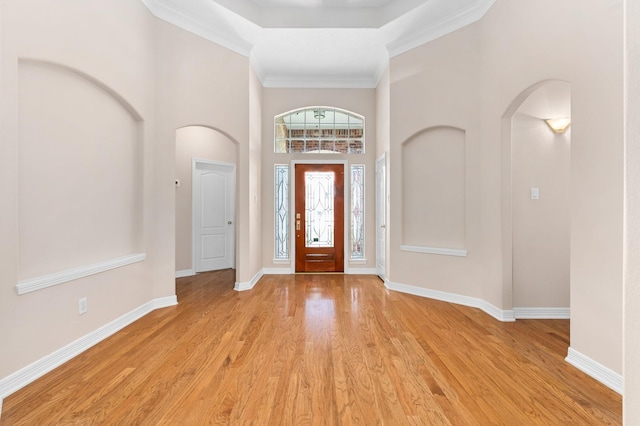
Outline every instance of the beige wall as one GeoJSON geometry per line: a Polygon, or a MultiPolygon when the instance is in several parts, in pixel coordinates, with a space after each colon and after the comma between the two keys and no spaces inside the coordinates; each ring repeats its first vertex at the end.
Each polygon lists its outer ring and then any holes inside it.
{"type": "MultiPolygon", "coordinates": [[[[534,5],[498,1],[483,21],[483,46],[485,53],[483,64],[483,107],[484,139],[490,141],[499,138],[500,127],[493,117],[499,116],[519,93],[538,81],[555,78],[569,82],[572,88],[571,207],[570,275],[571,279],[571,348],[621,374],[622,348],[621,344],[622,218],[622,49],[622,1],[609,0],[601,2],[538,2],[534,5]],[[511,35],[507,41],[504,36],[505,32],[511,35]],[[554,14],[546,13],[552,7],[554,14]]],[[[500,245],[492,231],[495,219],[502,217],[496,209],[500,193],[494,185],[500,181],[499,145],[486,143],[483,147],[483,164],[489,172],[484,182],[483,193],[487,202],[482,212],[486,226],[487,253],[496,253],[500,245]]],[[[485,289],[486,299],[490,300],[504,291],[493,284],[499,281],[499,269],[493,270],[488,264],[485,289]]]]}
{"type": "Polygon", "coordinates": [[[627,61],[625,83],[626,105],[625,146],[626,147],[625,238],[624,334],[624,388],[623,407],[625,424],[634,424],[640,417],[640,358],[638,354],[640,350],[640,301],[640,78],[640,7],[640,3],[634,0],[627,0],[625,4],[626,10],[626,51],[625,57],[627,61]]]}
{"type": "MultiPolygon", "coordinates": [[[[476,297],[482,297],[482,249],[480,211],[481,194],[479,93],[480,89],[479,67],[481,50],[479,24],[474,24],[436,41],[425,45],[392,59],[390,67],[391,77],[391,136],[389,177],[390,215],[387,220],[388,225],[390,251],[388,255],[388,277],[391,282],[476,297]],[[413,195],[405,192],[403,156],[404,144],[426,130],[440,127],[459,129],[463,134],[464,151],[457,154],[457,164],[463,164],[464,181],[438,180],[444,198],[450,192],[458,194],[463,191],[464,210],[454,226],[456,233],[464,236],[464,247],[436,247],[444,248],[467,249],[467,257],[455,257],[402,251],[405,214],[402,210],[403,198],[413,195]]],[[[429,209],[431,200],[421,196],[417,185],[418,193],[413,194],[425,209],[429,209]]],[[[458,239],[462,237],[449,238],[440,237],[440,241],[458,239]]],[[[455,246],[462,245],[457,241],[449,241],[455,246]]]]}
{"type": "MultiPolygon", "coordinates": [[[[249,87],[250,70],[249,59],[154,18],[141,2],[118,0],[106,3],[61,1],[53,3],[40,0],[8,1],[1,3],[2,49],[1,53],[2,97],[1,192],[0,287],[1,337],[0,379],[84,336],[153,299],[175,295],[175,224],[176,130],[189,125],[202,125],[216,130],[238,145],[249,147],[249,87]],[[145,261],[17,297],[15,286],[20,279],[126,255],[133,251],[146,252],[145,261]],[[88,297],[88,314],[78,316],[78,299],[88,297]],[[36,226],[45,227],[46,239],[34,234],[36,226]]],[[[253,191],[249,190],[251,158],[259,163],[260,156],[245,150],[238,155],[240,189],[237,229],[247,229],[258,242],[260,238],[259,218],[249,227],[249,199],[259,193],[260,175],[251,176],[253,191]]],[[[259,269],[260,248],[238,247],[238,280],[249,281],[259,269]]]]}
{"type": "Polygon", "coordinates": [[[513,241],[513,307],[569,307],[569,259],[571,194],[570,189],[570,153],[571,127],[563,134],[554,134],[544,122],[546,118],[571,117],[570,84],[563,82],[550,82],[541,86],[526,99],[513,117],[511,130],[513,241]],[[531,200],[531,191],[534,187],[539,189],[540,199],[531,200]]]}
{"type": "MultiPolygon", "coordinates": [[[[282,89],[264,88],[262,123],[263,144],[264,148],[262,154],[263,161],[262,182],[263,202],[262,206],[263,254],[262,261],[265,268],[289,268],[290,264],[274,263],[274,164],[291,164],[292,160],[346,160],[351,164],[365,164],[365,233],[366,237],[365,248],[366,263],[349,263],[345,259],[345,267],[354,268],[375,268],[375,240],[374,235],[375,215],[375,165],[376,143],[376,105],[375,101],[376,91],[372,89],[282,89]],[[330,106],[345,109],[363,115],[365,119],[365,131],[366,145],[365,154],[275,154],[273,149],[274,139],[274,117],[284,112],[308,106],[330,106]]],[[[349,220],[345,220],[345,233],[348,229],[349,220]]]]}
{"type": "MultiPolygon", "coordinates": [[[[262,180],[262,152],[263,148],[262,129],[263,88],[255,71],[252,67],[249,76],[249,113],[250,117],[249,128],[249,155],[248,160],[249,186],[247,194],[249,199],[249,233],[241,243],[248,249],[251,275],[247,275],[247,279],[238,282],[246,282],[257,274],[263,269],[262,255],[263,251],[262,244],[263,203],[262,180]]],[[[243,197],[242,192],[239,197],[243,197]]]]}
{"type": "MultiPolygon", "coordinates": [[[[237,168],[236,237],[236,281],[248,282],[256,273],[250,250],[251,235],[256,232],[250,226],[250,212],[253,195],[250,191],[249,108],[250,93],[249,89],[250,67],[248,58],[244,57],[165,22],[157,20],[158,66],[157,95],[158,99],[158,112],[157,141],[159,153],[156,165],[157,179],[163,190],[156,199],[154,207],[157,212],[159,226],[172,230],[175,225],[175,194],[174,183],[176,130],[185,126],[196,125],[209,127],[225,135],[238,145],[237,168]]],[[[163,258],[172,260],[155,266],[154,273],[175,276],[173,233],[165,233],[159,248],[162,252],[163,258]]]]}
{"type": "Polygon", "coordinates": [[[152,249],[154,233],[152,201],[156,190],[148,165],[153,163],[153,130],[155,123],[154,87],[155,45],[153,34],[153,19],[141,3],[119,0],[104,3],[32,0],[2,1],[1,112],[0,198],[3,204],[0,210],[0,341],[0,379],[157,297],[174,295],[173,289],[151,278],[151,265],[157,260],[152,249]],[[148,252],[146,261],[19,296],[15,287],[19,280],[108,260],[140,251],[148,252]],[[88,298],[88,313],[78,316],[78,299],[88,298]]]}
{"type": "Polygon", "coordinates": [[[622,74],[622,3],[618,0],[585,3],[575,0],[558,3],[548,0],[527,3],[498,0],[481,21],[391,60],[391,178],[390,281],[480,298],[502,309],[513,308],[511,279],[504,274],[511,266],[510,253],[503,253],[503,223],[510,224],[510,203],[503,203],[511,185],[507,174],[509,157],[502,142],[502,117],[519,96],[534,84],[550,79],[566,80],[572,86],[571,219],[571,345],[573,349],[619,373],[622,369],[621,301],[622,297],[622,74]],[[402,188],[398,173],[393,172],[401,167],[400,144],[422,128],[438,125],[456,126],[467,131],[467,244],[469,252],[467,258],[445,258],[441,256],[400,251],[401,212],[394,208],[402,188]]]}
{"type": "Polygon", "coordinates": [[[236,164],[237,145],[225,135],[215,130],[201,126],[189,126],[176,130],[176,172],[175,177],[180,180],[180,186],[175,188],[176,200],[176,249],[175,264],[176,271],[184,271],[191,270],[193,266],[192,257],[192,160],[197,159],[236,164]]]}
{"type": "MultiPolygon", "coordinates": [[[[386,201],[385,205],[386,210],[385,218],[387,222],[384,229],[385,235],[385,266],[384,276],[388,276],[390,266],[388,260],[388,254],[390,251],[389,225],[390,211],[389,195],[390,181],[389,159],[390,145],[390,135],[391,131],[390,126],[391,112],[390,85],[391,83],[389,66],[387,66],[376,88],[376,159],[384,154],[386,165],[386,201]]],[[[374,228],[374,233],[378,230],[374,228]]],[[[377,203],[375,198],[373,202],[377,203]]]]}

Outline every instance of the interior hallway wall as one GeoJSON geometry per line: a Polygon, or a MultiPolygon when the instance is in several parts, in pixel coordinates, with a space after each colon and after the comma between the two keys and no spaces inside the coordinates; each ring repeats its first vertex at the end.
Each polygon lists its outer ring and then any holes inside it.
{"type": "Polygon", "coordinates": [[[153,176],[155,109],[155,53],[154,20],[142,3],[123,0],[95,2],[28,0],[6,0],[1,3],[2,42],[0,55],[1,73],[0,200],[0,342],[0,380],[9,375],[156,298],[169,297],[176,293],[152,278],[152,267],[158,259],[156,235],[164,232],[155,226],[155,215],[152,203],[157,191],[153,176]],[[16,290],[17,281],[106,261],[140,252],[146,253],[147,260],[18,296],[16,290]],[[88,313],[79,316],[78,300],[87,297],[88,313]],[[47,228],[33,234],[43,224],[47,228]]]}
{"type": "Polygon", "coordinates": [[[640,351],[640,300],[640,77],[640,3],[634,0],[625,0],[626,22],[626,40],[625,57],[626,61],[625,78],[625,132],[625,152],[626,156],[625,191],[625,270],[624,301],[624,379],[623,418],[624,424],[632,424],[640,418],[640,359],[637,355],[640,351]]]}
{"type": "MultiPolygon", "coordinates": [[[[156,275],[175,277],[175,251],[173,230],[175,226],[175,140],[176,130],[189,125],[207,126],[224,134],[238,146],[236,192],[236,256],[237,282],[249,282],[258,271],[255,267],[249,243],[256,230],[250,227],[250,210],[254,194],[250,190],[250,151],[249,146],[250,124],[250,64],[247,58],[163,21],[156,20],[158,52],[157,86],[158,107],[157,146],[159,156],[157,164],[157,180],[162,190],[154,202],[159,226],[169,231],[163,233],[160,248],[166,262],[154,269],[156,275]]],[[[167,285],[175,286],[172,279],[167,285]]]]}
{"type": "Polygon", "coordinates": [[[399,173],[392,173],[402,166],[399,157],[401,143],[413,134],[429,126],[446,125],[467,130],[467,258],[457,258],[401,251],[401,233],[390,231],[390,281],[412,286],[479,298],[502,310],[513,309],[512,291],[503,274],[502,223],[508,213],[503,207],[504,189],[502,131],[502,118],[510,105],[523,91],[541,81],[556,79],[570,82],[572,89],[572,132],[571,175],[572,196],[571,213],[571,348],[617,373],[622,374],[622,172],[623,168],[622,105],[622,1],[583,2],[574,0],[559,3],[549,0],[527,3],[498,0],[481,21],[394,58],[391,62],[391,230],[401,227],[401,212],[395,207],[403,188],[399,173]]]}

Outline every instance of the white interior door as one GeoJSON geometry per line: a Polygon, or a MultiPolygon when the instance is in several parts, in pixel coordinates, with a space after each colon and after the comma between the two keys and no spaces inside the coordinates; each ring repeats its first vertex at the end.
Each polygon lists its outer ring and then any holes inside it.
{"type": "Polygon", "coordinates": [[[386,274],[386,201],[387,197],[386,184],[386,156],[384,153],[376,162],[376,272],[380,277],[384,279],[386,274]]]}
{"type": "Polygon", "coordinates": [[[235,186],[235,166],[227,164],[210,162],[199,160],[194,160],[193,165],[193,242],[194,268],[195,272],[199,272],[231,268],[235,267],[235,248],[234,233],[235,206],[234,202],[235,186]]]}

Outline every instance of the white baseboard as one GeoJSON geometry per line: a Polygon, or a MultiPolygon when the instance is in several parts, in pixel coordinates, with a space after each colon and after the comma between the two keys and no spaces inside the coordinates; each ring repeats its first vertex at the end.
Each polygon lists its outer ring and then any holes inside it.
{"type": "Polygon", "coordinates": [[[264,274],[263,270],[262,269],[248,282],[243,282],[245,283],[237,282],[235,283],[234,290],[239,291],[245,291],[253,289],[257,283],[264,274]]]}
{"type": "Polygon", "coordinates": [[[477,308],[481,310],[502,322],[511,322],[515,321],[513,310],[502,310],[487,302],[481,299],[450,293],[422,288],[403,284],[395,283],[385,280],[385,285],[388,289],[404,293],[466,306],[477,308]]]}
{"type": "Polygon", "coordinates": [[[266,275],[288,275],[293,273],[290,267],[286,267],[288,268],[263,268],[263,274],[266,275]]]}
{"type": "Polygon", "coordinates": [[[345,274],[354,275],[376,275],[377,271],[376,268],[365,268],[349,267],[345,272],[345,274]]]}
{"type": "Polygon", "coordinates": [[[189,269],[185,270],[175,271],[175,276],[176,278],[180,278],[192,276],[196,275],[195,271],[192,269],[189,269]]]}
{"type": "Polygon", "coordinates": [[[513,308],[514,314],[516,319],[570,319],[570,308],[552,308],[530,307],[517,307],[513,308]]]}
{"type": "Polygon", "coordinates": [[[618,374],[606,367],[575,350],[570,347],[568,350],[568,354],[565,359],[567,362],[608,387],[621,395],[623,394],[623,386],[624,384],[622,375],[618,374]]]}
{"type": "Polygon", "coordinates": [[[0,380],[0,410],[3,399],[83,352],[154,310],[165,307],[177,305],[177,296],[170,296],[150,301],[128,313],[63,347],[14,373],[0,380]]]}

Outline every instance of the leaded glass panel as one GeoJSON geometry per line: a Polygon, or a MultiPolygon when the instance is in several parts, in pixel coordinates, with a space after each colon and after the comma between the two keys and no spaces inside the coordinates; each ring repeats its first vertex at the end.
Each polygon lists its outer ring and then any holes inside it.
{"type": "Polygon", "coordinates": [[[305,186],[306,208],[305,214],[306,236],[306,247],[313,247],[318,248],[334,246],[334,205],[335,183],[335,176],[334,172],[305,172],[305,186]]]}
{"type": "Polygon", "coordinates": [[[364,130],[365,126],[364,117],[348,111],[329,107],[308,107],[278,115],[274,119],[274,153],[326,153],[363,154],[365,149],[364,140],[364,130]]]}
{"type": "Polygon", "coordinates": [[[275,260],[289,260],[289,165],[275,165],[275,255],[275,260]]]}
{"type": "Polygon", "coordinates": [[[351,259],[364,259],[364,165],[352,165],[351,168],[351,259]]]}

